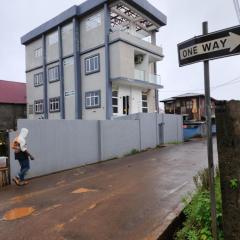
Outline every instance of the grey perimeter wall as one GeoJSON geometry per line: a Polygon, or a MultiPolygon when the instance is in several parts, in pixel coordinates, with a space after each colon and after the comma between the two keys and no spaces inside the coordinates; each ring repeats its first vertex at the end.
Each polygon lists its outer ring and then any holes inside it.
{"type": "MultiPolygon", "coordinates": [[[[34,177],[48,174],[110,159],[117,157],[121,157],[129,153],[134,149],[138,150],[142,150],[155,147],[159,144],[173,142],[179,142],[183,141],[182,123],[182,117],[178,115],[155,114],[157,113],[147,114],[142,113],[123,118],[119,118],[114,120],[93,121],[77,120],[18,120],[18,131],[23,127],[29,128],[29,135],[27,141],[29,151],[35,156],[35,160],[31,162],[31,170],[28,177],[34,177]]],[[[19,169],[18,162],[14,160],[14,155],[12,150],[10,155],[11,163],[11,172],[12,176],[16,175],[19,169]]],[[[10,135],[10,143],[14,139],[18,132],[12,132],[10,135]]]]}

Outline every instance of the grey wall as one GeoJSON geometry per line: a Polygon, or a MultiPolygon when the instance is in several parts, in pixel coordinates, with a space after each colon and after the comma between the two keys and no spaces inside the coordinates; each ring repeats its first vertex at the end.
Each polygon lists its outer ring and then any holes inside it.
{"type": "Polygon", "coordinates": [[[41,57],[35,57],[34,54],[36,49],[44,47],[42,45],[42,38],[40,38],[34,41],[30,44],[26,46],[25,51],[26,69],[27,70],[37,67],[42,66],[43,59],[42,55],[41,57]]]}
{"type": "Polygon", "coordinates": [[[82,102],[83,116],[82,116],[84,120],[102,120],[106,119],[106,83],[104,79],[105,79],[105,58],[104,47],[99,49],[83,55],[81,57],[81,66],[82,72],[81,70],[82,84],[82,102]],[[100,90],[101,92],[101,108],[86,109],[85,104],[85,93],[89,91],[97,91],[100,90]],[[98,54],[99,54],[100,58],[100,71],[96,73],[87,75],[85,73],[85,59],[92,56],[98,54]]]}
{"type": "MultiPolygon", "coordinates": [[[[99,157],[97,131],[98,133],[98,125],[97,121],[86,121],[64,120],[18,120],[18,129],[25,127],[29,129],[29,135],[27,141],[29,150],[34,156],[36,160],[31,162],[31,173],[29,177],[39,176],[87,164],[93,163],[98,161],[99,157]]],[[[13,152],[11,150],[11,168],[12,176],[16,175],[19,169],[18,162],[14,160],[13,152]]],[[[15,134],[13,132],[10,136],[11,142],[15,135],[15,134]]]]}
{"type": "Polygon", "coordinates": [[[127,120],[123,121],[119,120],[111,121],[113,120],[109,120],[107,121],[101,121],[101,138],[102,158],[100,158],[104,160],[109,159],[116,157],[122,156],[130,152],[134,149],[138,150],[142,149],[140,147],[140,129],[139,122],[137,121],[127,120]]]}
{"type": "Polygon", "coordinates": [[[164,130],[164,143],[181,142],[183,141],[183,123],[182,116],[180,115],[167,114],[163,114],[164,130]]]}
{"type": "Polygon", "coordinates": [[[46,49],[47,63],[58,60],[59,58],[59,43],[58,39],[59,39],[58,35],[58,31],[56,30],[46,35],[46,49]]]}
{"type": "MultiPolygon", "coordinates": [[[[28,108],[29,110],[29,105],[33,105],[31,106],[34,107],[34,101],[37,100],[44,99],[43,92],[43,85],[35,87],[34,84],[34,75],[40,73],[44,71],[42,70],[44,69],[40,68],[33,71],[26,73],[26,77],[27,85],[26,83],[27,91],[27,100],[28,108]]],[[[34,114],[34,110],[33,112],[28,110],[27,115],[29,120],[30,119],[36,119],[40,118],[43,114],[34,114]]]]}
{"type": "Polygon", "coordinates": [[[155,146],[161,143],[161,138],[163,141],[163,143],[182,142],[183,140],[183,123],[182,116],[180,115],[167,114],[147,113],[136,113],[138,114],[134,114],[127,116],[116,118],[124,120],[129,119],[136,120],[140,121],[141,136],[141,145],[142,149],[155,146]],[[160,131],[159,130],[161,123],[163,126],[163,132],[161,137],[160,135],[160,131]]]}
{"type": "MultiPolygon", "coordinates": [[[[181,116],[173,115],[160,115],[155,113],[147,114],[141,114],[135,114],[131,116],[119,118],[115,120],[90,121],[80,120],[18,120],[18,127],[19,131],[23,127],[28,128],[30,133],[27,141],[28,145],[29,151],[35,156],[36,160],[31,162],[31,169],[29,177],[39,176],[84,165],[117,157],[121,157],[129,153],[134,149],[139,150],[156,147],[160,143],[159,124],[164,123],[164,143],[183,141],[181,116]]],[[[11,151],[10,160],[11,158],[11,170],[12,176],[16,175],[19,169],[18,162],[14,160],[13,152],[11,151]]],[[[10,143],[17,134],[14,132],[10,134],[10,143]]]]}

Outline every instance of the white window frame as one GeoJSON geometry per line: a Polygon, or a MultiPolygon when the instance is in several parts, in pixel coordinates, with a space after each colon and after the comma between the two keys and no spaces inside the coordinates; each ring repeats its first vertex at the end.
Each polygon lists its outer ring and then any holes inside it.
{"type": "Polygon", "coordinates": [[[186,103],[186,108],[188,109],[192,109],[193,105],[193,104],[192,100],[187,100],[186,103]]]}
{"type": "Polygon", "coordinates": [[[87,75],[95,73],[100,71],[100,54],[97,54],[90,57],[86,58],[85,59],[85,74],[87,75]]]}
{"type": "Polygon", "coordinates": [[[44,102],[41,98],[41,100],[38,100],[34,101],[34,113],[36,114],[40,114],[44,113],[44,102]]]}
{"type": "Polygon", "coordinates": [[[102,21],[101,18],[101,13],[96,13],[98,14],[95,14],[90,17],[86,20],[86,31],[89,31],[94,29],[100,26],[102,21]]]}
{"type": "Polygon", "coordinates": [[[43,84],[43,72],[39,72],[41,73],[34,74],[34,87],[42,86],[43,84]]]}
{"type": "Polygon", "coordinates": [[[86,92],[85,95],[85,107],[86,109],[99,108],[101,107],[101,93],[99,89],[98,91],[94,91],[86,92]]]}
{"type": "Polygon", "coordinates": [[[61,80],[59,78],[59,67],[58,65],[53,67],[52,67],[48,69],[48,80],[50,83],[53,82],[61,80]]]}
{"type": "Polygon", "coordinates": [[[112,111],[113,115],[117,115],[119,112],[119,105],[118,107],[119,101],[119,95],[118,97],[119,92],[118,89],[113,89],[112,92],[117,92],[117,96],[114,96],[112,93],[112,111]],[[113,99],[117,99],[117,105],[114,105],[113,103],[113,99]],[[114,112],[114,108],[118,109],[117,110],[117,112],[114,112]]]}
{"type": "Polygon", "coordinates": [[[43,53],[43,50],[41,46],[40,48],[38,48],[34,50],[34,54],[35,58],[37,58],[42,57],[43,53]]]}
{"type": "Polygon", "coordinates": [[[52,113],[56,112],[60,112],[60,97],[53,97],[55,98],[50,98],[49,101],[49,112],[52,113]]]}
{"type": "Polygon", "coordinates": [[[142,92],[142,112],[144,113],[148,113],[148,97],[147,93],[142,92]],[[146,96],[146,99],[143,99],[143,96],[146,96]],[[144,106],[144,104],[145,102],[147,106],[144,106]]]}

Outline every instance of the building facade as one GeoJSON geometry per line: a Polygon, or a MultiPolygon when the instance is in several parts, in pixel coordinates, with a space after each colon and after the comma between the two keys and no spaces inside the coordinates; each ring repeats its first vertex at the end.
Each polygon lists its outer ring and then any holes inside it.
{"type": "Polygon", "coordinates": [[[108,0],[89,0],[78,6],[74,6],[28,33],[21,38],[21,43],[25,45],[26,53],[26,67],[28,114],[28,119],[97,119],[101,120],[139,112],[155,112],[158,107],[158,89],[162,88],[160,77],[157,73],[157,62],[162,60],[164,56],[161,47],[156,45],[156,35],[160,27],[166,25],[166,16],[145,0],[120,1],[108,0]]]}
{"type": "MultiPolygon", "coordinates": [[[[164,105],[165,113],[170,114],[179,114],[183,115],[185,120],[194,121],[205,121],[206,119],[205,106],[205,95],[203,94],[192,93],[188,93],[186,94],[185,94],[169,98],[161,101],[162,103],[163,101],[164,105]]],[[[212,119],[215,119],[215,104],[216,100],[212,97],[211,99],[212,119]]]]}
{"type": "Polygon", "coordinates": [[[27,117],[26,110],[26,84],[24,83],[1,80],[0,81],[0,132],[4,132],[11,129],[16,129],[17,123],[17,119],[22,119],[27,117]]]}

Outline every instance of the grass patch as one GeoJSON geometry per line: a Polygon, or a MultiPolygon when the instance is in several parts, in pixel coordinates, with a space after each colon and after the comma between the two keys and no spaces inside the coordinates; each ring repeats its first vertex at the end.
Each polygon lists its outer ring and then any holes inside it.
{"type": "Polygon", "coordinates": [[[140,151],[136,149],[132,149],[130,152],[123,156],[125,156],[125,157],[134,155],[140,153],[140,151]]]}
{"type": "Polygon", "coordinates": [[[169,144],[175,145],[182,144],[182,142],[178,141],[173,141],[171,142],[166,143],[169,144]]]}
{"type": "MultiPolygon", "coordinates": [[[[209,186],[208,173],[208,169],[204,169],[197,174],[193,179],[196,187],[196,192],[193,194],[191,194],[184,199],[185,206],[184,213],[186,217],[186,221],[183,224],[183,228],[176,233],[174,239],[177,240],[213,240],[211,232],[211,220],[210,197],[209,186]]],[[[218,230],[218,239],[223,240],[222,221],[221,195],[220,182],[220,178],[218,169],[216,169],[215,187],[216,195],[217,220],[218,230]]]]}

